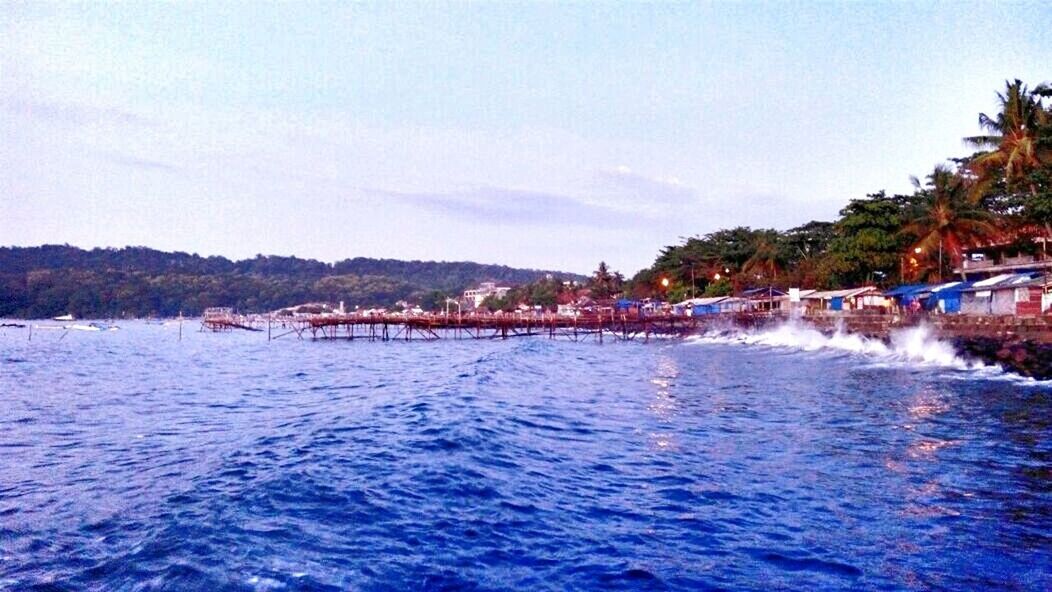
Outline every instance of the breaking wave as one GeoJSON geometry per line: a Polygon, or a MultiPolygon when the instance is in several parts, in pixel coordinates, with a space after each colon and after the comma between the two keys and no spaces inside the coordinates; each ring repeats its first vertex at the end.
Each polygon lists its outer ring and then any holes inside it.
{"type": "Polygon", "coordinates": [[[985,374],[1005,374],[999,366],[986,364],[960,356],[952,344],[939,340],[927,325],[893,331],[888,342],[882,340],[844,331],[839,328],[831,335],[797,322],[789,321],[777,326],[758,330],[730,329],[710,331],[702,335],[690,338],[691,342],[705,344],[734,344],[783,348],[810,352],[823,351],[860,355],[879,363],[980,371],[985,374]]]}

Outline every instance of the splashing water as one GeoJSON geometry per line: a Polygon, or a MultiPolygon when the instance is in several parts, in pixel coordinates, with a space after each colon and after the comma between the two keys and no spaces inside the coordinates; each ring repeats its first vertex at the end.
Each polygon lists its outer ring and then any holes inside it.
{"type": "Polygon", "coordinates": [[[875,358],[878,362],[902,365],[915,365],[1001,373],[1001,368],[962,358],[951,344],[938,339],[929,327],[923,325],[911,328],[893,331],[888,342],[845,331],[841,326],[830,335],[796,321],[792,320],[773,327],[757,330],[732,329],[719,331],[713,331],[691,339],[695,343],[718,343],[752,345],[792,349],[810,352],[823,351],[841,352],[875,358]]]}

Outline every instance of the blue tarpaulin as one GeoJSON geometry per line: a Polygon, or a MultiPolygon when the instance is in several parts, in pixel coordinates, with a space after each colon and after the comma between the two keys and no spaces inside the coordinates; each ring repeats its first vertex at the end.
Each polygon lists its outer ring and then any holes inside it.
{"type": "Polygon", "coordinates": [[[907,305],[920,298],[926,297],[931,290],[935,286],[926,284],[910,284],[903,285],[888,291],[883,295],[893,298],[901,305],[907,305]]]}
{"type": "Polygon", "coordinates": [[[942,302],[942,311],[949,313],[953,313],[960,312],[962,291],[972,286],[974,282],[960,282],[955,284],[939,288],[933,292],[926,305],[926,310],[934,310],[940,301],[942,302]]]}

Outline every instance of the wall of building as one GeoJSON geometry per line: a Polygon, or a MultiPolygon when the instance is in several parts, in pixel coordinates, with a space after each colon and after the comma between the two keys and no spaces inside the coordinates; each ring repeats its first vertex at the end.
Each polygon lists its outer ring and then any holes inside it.
{"type": "Polygon", "coordinates": [[[1015,314],[1016,305],[1015,298],[1015,289],[1003,289],[993,291],[991,305],[991,312],[995,315],[1008,315],[1015,314]]]}
{"type": "Polygon", "coordinates": [[[1022,288],[1017,296],[1016,308],[1015,313],[1018,315],[1040,315],[1042,312],[1042,289],[1037,287],[1022,288]]]}

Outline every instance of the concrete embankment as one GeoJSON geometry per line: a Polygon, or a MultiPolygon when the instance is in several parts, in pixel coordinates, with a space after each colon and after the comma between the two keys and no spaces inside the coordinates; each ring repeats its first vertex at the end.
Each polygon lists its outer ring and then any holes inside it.
{"type": "Polygon", "coordinates": [[[1052,379],[1052,317],[940,315],[840,314],[806,315],[800,319],[825,332],[840,330],[886,340],[893,331],[925,324],[939,339],[952,343],[962,355],[988,363],[994,363],[1019,374],[1041,379],[1052,379]]]}

